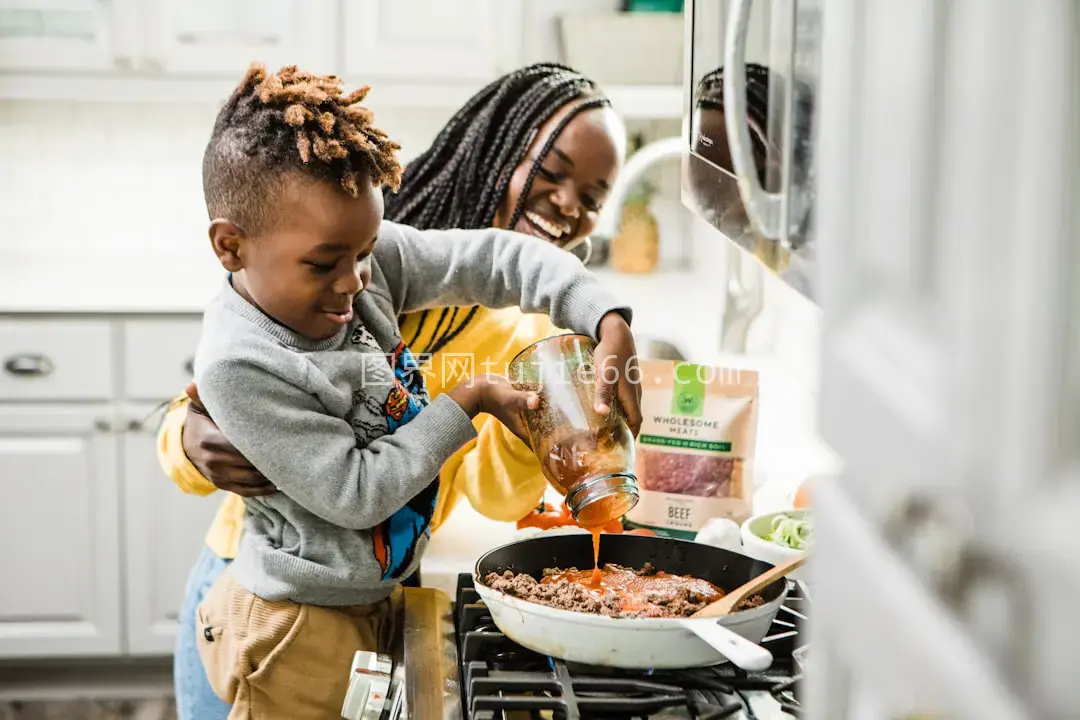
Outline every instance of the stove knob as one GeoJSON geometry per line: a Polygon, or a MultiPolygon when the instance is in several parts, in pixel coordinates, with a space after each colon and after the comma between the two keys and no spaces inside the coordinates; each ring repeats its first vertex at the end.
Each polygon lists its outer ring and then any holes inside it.
{"type": "Polygon", "coordinates": [[[391,658],[364,651],[357,651],[354,655],[348,689],[342,709],[342,717],[348,720],[379,720],[387,703],[390,691],[392,663],[391,658]]]}

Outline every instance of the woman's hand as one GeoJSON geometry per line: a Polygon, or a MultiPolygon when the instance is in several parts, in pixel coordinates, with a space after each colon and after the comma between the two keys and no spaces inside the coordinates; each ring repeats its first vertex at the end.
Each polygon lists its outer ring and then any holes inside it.
{"type": "Polygon", "coordinates": [[[182,446],[185,453],[198,470],[218,489],[245,497],[252,497],[266,495],[276,492],[276,488],[238,452],[220,431],[200,401],[196,387],[193,383],[188,385],[185,391],[190,400],[182,432],[182,446]]]}
{"type": "Polygon", "coordinates": [[[601,319],[598,334],[599,342],[594,354],[596,365],[596,411],[603,414],[610,412],[613,402],[617,398],[632,433],[636,438],[642,422],[640,406],[641,394],[641,380],[635,342],[629,326],[622,315],[611,311],[601,319]]]}

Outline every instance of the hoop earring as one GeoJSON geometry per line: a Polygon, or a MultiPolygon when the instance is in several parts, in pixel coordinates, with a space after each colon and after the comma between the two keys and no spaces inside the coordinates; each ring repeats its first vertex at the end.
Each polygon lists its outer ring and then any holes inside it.
{"type": "Polygon", "coordinates": [[[567,245],[563,249],[578,258],[584,266],[591,260],[593,254],[594,246],[590,236],[586,236],[579,241],[575,243],[567,245]]]}
{"type": "Polygon", "coordinates": [[[584,246],[584,256],[581,261],[583,266],[587,266],[593,255],[593,243],[590,236],[586,236],[582,243],[584,246]]]}

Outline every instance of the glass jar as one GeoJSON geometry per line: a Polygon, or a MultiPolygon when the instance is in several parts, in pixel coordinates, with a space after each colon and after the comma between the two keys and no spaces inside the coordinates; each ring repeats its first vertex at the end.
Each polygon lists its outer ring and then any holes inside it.
{"type": "Polygon", "coordinates": [[[595,411],[594,341],[585,335],[567,334],[546,338],[527,347],[512,360],[508,368],[509,379],[516,388],[536,392],[540,398],[538,408],[522,412],[533,450],[549,483],[565,497],[567,506],[576,521],[585,528],[596,528],[622,516],[638,503],[639,494],[634,468],[634,440],[618,402],[613,403],[612,411],[605,415],[595,411]]]}

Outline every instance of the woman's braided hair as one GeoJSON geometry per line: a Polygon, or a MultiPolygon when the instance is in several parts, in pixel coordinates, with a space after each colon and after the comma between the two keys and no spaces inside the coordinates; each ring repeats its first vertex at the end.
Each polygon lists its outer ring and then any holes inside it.
{"type": "MultiPolygon", "coordinates": [[[[791,180],[801,193],[814,193],[811,158],[812,154],[813,94],[805,81],[795,78],[792,84],[793,111],[791,180]]],[[[771,74],[768,68],[754,63],[746,63],[747,116],[764,133],[769,133],[770,82],[771,74]]],[[[723,88],[723,67],[705,74],[697,85],[695,93],[695,107],[724,111],[723,88]]],[[[765,186],[770,150],[765,139],[751,131],[750,136],[759,181],[765,186]]],[[[813,221],[812,202],[806,201],[807,209],[800,223],[799,235],[805,234],[813,221]]]]}
{"type": "MultiPolygon", "coordinates": [[[[746,74],[747,114],[750,121],[764,132],[769,133],[770,72],[767,67],[754,63],[745,63],[746,74]]],[[[806,168],[805,158],[810,154],[811,135],[808,128],[812,115],[812,95],[805,83],[796,79],[793,89],[797,112],[793,114],[799,126],[795,128],[796,141],[793,151],[796,160],[792,170],[797,174],[806,168]]],[[[724,111],[723,88],[723,68],[721,67],[704,75],[696,86],[695,106],[701,108],[724,111]]],[[[766,166],[769,150],[764,139],[752,131],[750,136],[760,182],[765,183],[766,166]]],[[[796,176],[797,181],[804,179],[796,176]]]]}
{"type": "MultiPolygon", "coordinates": [[[[581,111],[611,105],[590,79],[566,66],[553,63],[537,63],[502,76],[475,94],[447,123],[429,148],[408,164],[396,195],[384,191],[386,219],[424,229],[477,229],[491,227],[515,170],[524,158],[542,125],[569,103],[577,102],[552,131],[543,147],[539,148],[518,202],[506,227],[511,228],[518,222],[541,162],[565,127],[581,111]]],[[[466,328],[477,314],[476,306],[460,312],[458,308],[422,312],[408,344],[425,356],[440,352],[466,328]],[[436,326],[426,347],[415,347],[426,324],[433,320],[436,326]]]]}
{"type": "MultiPolygon", "coordinates": [[[[385,215],[387,219],[425,229],[467,228],[474,229],[490,227],[516,168],[525,156],[540,127],[568,102],[581,100],[554,131],[536,158],[542,159],[563,127],[581,111],[610,104],[591,80],[568,67],[553,63],[537,63],[507,74],[488,84],[455,113],[427,150],[408,163],[398,193],[386,194],[385,215]]],[[[537,168],[535,163],[522,195],[522,201],[528,196],[537,168]]],[[[514,226],[522,209],[518,207],[508,226],[514,226]]]]}
{"type": "Polygon", "coordinates": [[[264,66],[255,62],[219,112],[203,160],[204,193],[210,217],[228,217],[249,232],[256,232],[269,218],[268,211],[285,174],[292,172],[335,183],[355,198],[364,182],[397,189],[402,179],[402,169],[395,155],[400,146],[372,124],[373,112],[359,104],[369,92],[367,85],[344,95],[340,79],[334,75],[320,76],[287,65],[275,74],[268,74],[264,66]]]}

